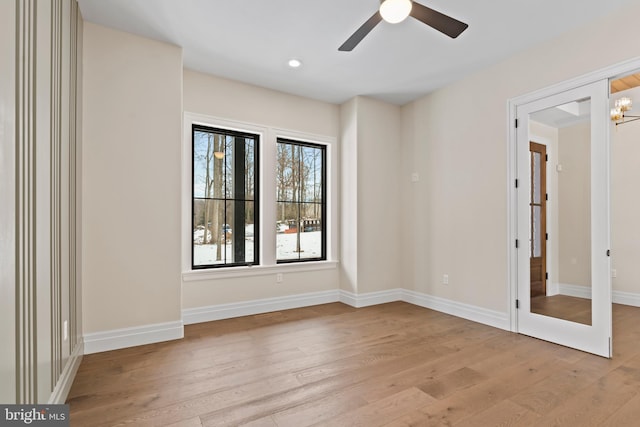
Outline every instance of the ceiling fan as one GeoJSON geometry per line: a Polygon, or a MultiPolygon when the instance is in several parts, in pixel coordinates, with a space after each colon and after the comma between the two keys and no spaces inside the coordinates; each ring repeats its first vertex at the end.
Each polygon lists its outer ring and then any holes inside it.
{"type": "Polygon", "coordinates": [[[381,0],[381,4],[379,10],[370,18],[352,35],[339,47],[338,51],[350,51],[354,49],[375,26],[383,19],[387,22],[392,23],[397,23],[402,21],[410,15],[411,16],[452,38],[458,37],[462,32],[468,28],[468,24],[462,22],[416,2],[409,0],[381,0]]]}

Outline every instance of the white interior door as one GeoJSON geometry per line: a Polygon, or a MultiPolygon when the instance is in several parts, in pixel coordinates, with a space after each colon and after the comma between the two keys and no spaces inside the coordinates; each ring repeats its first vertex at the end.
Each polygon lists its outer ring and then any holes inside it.
{"type": "Polygon", "coordinates": [[[606,80],[597,82],[517,106],[516,153],[518,186],[516,190],[517,206],[517,329],[520,333],[611,358],[611,292],[609,247],[610,237],[609,200],[608,85],[606,80]],[[532,293],[530,260],[540,253],[542,247],[553,269],[547,278],[546,294],[532,293]],[[530,143],[535,141],[535,132],[544,132],[549,142],[546,159],[530,150],[530,143]],[[541,234],[541,218],[549,218],[553,228],[541,234]],[[541,178],[541,162],[546,162],[546,179],[541,178]],[[552,192],[545,190],[545,186],[553,188],[552,192]],[[555,196],[547,201],[549,192],[555,196]],[[546,209],[542,216],[540,209],[546,209]]]}

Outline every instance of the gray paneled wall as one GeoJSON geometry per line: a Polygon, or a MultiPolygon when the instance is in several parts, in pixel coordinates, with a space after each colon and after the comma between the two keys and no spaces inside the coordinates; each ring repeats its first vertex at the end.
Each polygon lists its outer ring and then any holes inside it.
{"type": "Polygon", "coordinates": [[[32,403],[63,402],[82,354],[80,316],[79,255],[80,247],[79,206],[80,128],[78,110],[81,64],[79,57],[82,23],[76,0],[17,0],[2,2],[0,9],[0,31],[10,39],[0,43],[0,55],[9,62],[1,66],[2,76],[12,76],[0,85],[0,134],[2,138],[0,161],[2,166],[0,192],[3,202],[0,212],[1,318],[0,339],[9,346],[0,359],[0,402],[32,403]]]}

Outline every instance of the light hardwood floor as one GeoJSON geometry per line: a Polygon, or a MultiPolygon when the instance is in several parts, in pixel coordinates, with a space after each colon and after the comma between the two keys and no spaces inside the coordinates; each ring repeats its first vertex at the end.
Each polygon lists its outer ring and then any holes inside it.
{"type": "Polygon", "coordinates": [[[531,298],[531,312],[538,314],[553,317],[587,325],[592,325],[592,301],[588,299],[562,295],[555,295],[553,296],[539,296],[531,298]]]}
{"type": "Polygon", "coordinates": [[[400,302],[358,309],[338,303],[186,326],[185,339],[85,356],[69,395],[72,426],[280,426],[302,427],[310,425],[345,426],[603,426],[640,426],[640,308],[614,305],[614,359],[607,359],[400,302]]]}

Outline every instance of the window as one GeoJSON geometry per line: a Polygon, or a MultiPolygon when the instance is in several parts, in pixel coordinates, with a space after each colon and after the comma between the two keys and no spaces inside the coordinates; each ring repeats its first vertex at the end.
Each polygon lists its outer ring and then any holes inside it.
{"type": "Polygon", "coordinates": [[[258,135],[215,128],[193,124],[192,129],[192,151],[193,155],[192,172],[192,268],[197,269],[230,266],[254,265],[258,263],[259,238],[257,181],[258,177],[258,135]]]}
{"type": "Polygon", "coordinates": [[[277,142],[277,184],[276,195],[277,199],[276,226],[276,259],[278,263],[297,261],[326,260],[326,201],[326,175],[326,146],[295,141],[279,138],[277,142]]]}
{"type": "Polygon", "coordinates": [[[337,160],[336,138],[332,137],[185,112],[184,119],[182,155],[181,252],[182,278],[184,282],[221,281],[243,277],[266,277],[276,273],[306,272],[337,268],[338,241],[337,224],[338,213],[337,160]]]}

